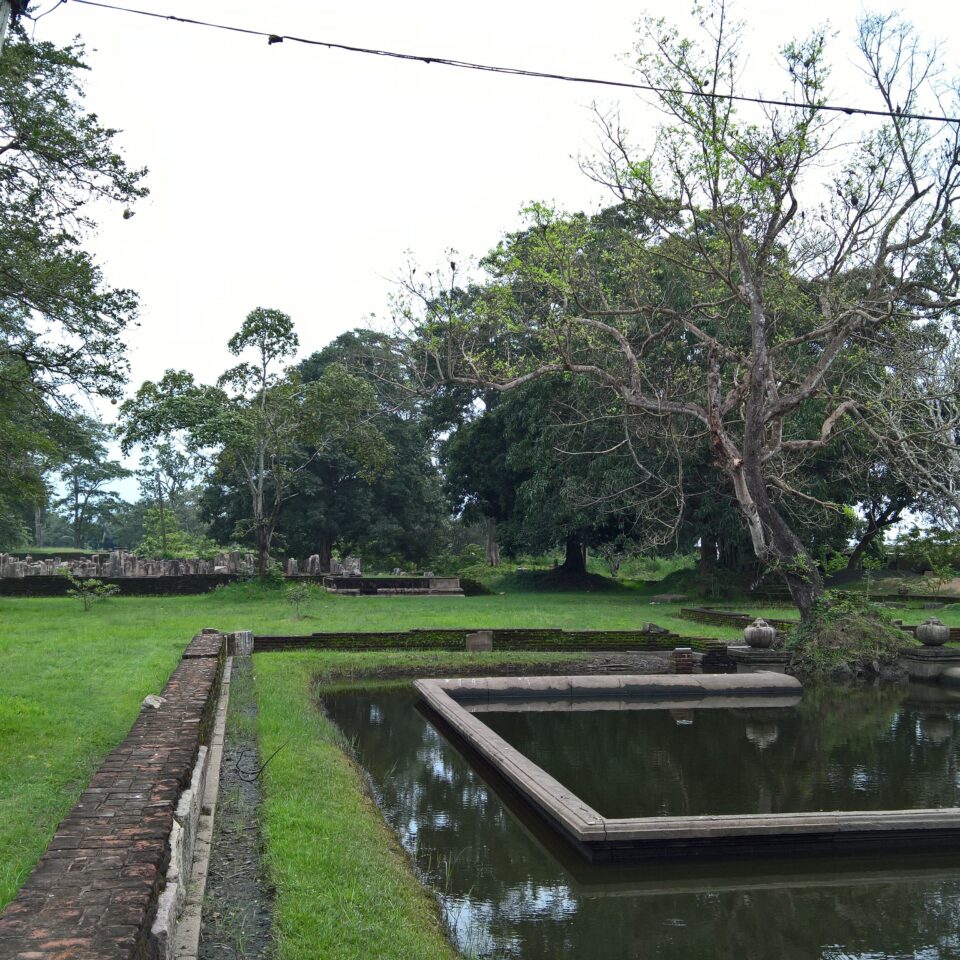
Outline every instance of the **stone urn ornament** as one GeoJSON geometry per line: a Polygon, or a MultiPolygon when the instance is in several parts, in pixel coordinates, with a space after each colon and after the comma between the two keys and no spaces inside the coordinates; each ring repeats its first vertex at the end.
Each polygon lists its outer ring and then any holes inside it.
{"type": "Polygon", "coordinates": [[[950,636],[950,628],[937,618],[930,617],[916,628],[916,637],[923,645],[932,647],[941,646],[949,640],[950,636]]]}
{"type": "Polygon", "coordinates": [[[751,722],[746,724],[746,738],[758,748],[761,752],[778,740],[779,732],[777,724],[772,722],[751,722]]]}
{"type": "Polygon", "coordinates": [[[764,620],[759,618],[750,625],[744,629],[744,638],[749,647],[756,649],[767,649],[773,646],[778,631],[764,620]]]}

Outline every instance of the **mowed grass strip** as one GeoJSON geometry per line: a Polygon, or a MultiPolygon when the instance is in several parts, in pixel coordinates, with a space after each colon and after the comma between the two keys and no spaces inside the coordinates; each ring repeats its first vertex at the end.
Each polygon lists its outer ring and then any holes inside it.
{"type": "Polygon", "coordinates": [[[262,761],[275,754],[264,772],[264,832],[271,880],[275,886],[274,928],[279,960],[425,960],[458,956],[444,935],[435,900],[414,877],[408,859],[367,792],[362,774],[343,751],[341,733],[318,707],[315,677],[348,676],[356,678],[389,668],[428,675],[432,672],[467,671],[506,662],[535,664],[567,659],[565,655],[380,654],[346,654],[308,651],[256,655],[254,659],[259,714],[258,723],[262,761]]]}
{"type": "MultiPolygon", "coordinates": [[[[283,589],[251,583],[196,596],[168,597],[115,597],[86,611],[72,598],[0,598],[0,910],[11,900],[106,754],[123,739],[135,719],[143,696],[161,691],[189,639],[203,627],[297,635],[317,631],[369,631],[438,626],[534,626],[628,628],[651,617],[651,608],[642,595],[627,591],[610,594],[521,594],[468,598],[371,598],[333,597],[320,592],[304,607],[305,618],[296,620],[283,589]]],[[[723,634],[725,627],[690,631],[709,635],[723,634]]]]}
{"type": "Polygon", "coordinates": [[[80,622],[64,604],[57,615],[22,623],[0,610],[3,625],[0,631],[0,909],[11,900],[103,758],[125,736],[136,717],[143,696],[162,689],[190,636],[144,627],[128,635],[104,628],[93,615],[80,622]]]}
{"type": "MultiPolygon", "coordinates": [[[[571,629],[633,629],[650,620],[683,636],[741,638],[739,629],[684,621],[678,617],[681,604],[650,603],[659,590],[655,585],[593,593],[557,593],[521,592],[466,598],[397,597],[393,598],[333,597],[317,591],[298,620],[282,589],[249,582],[195,597],[115,597],[84,613],[78,601],[68,598],[0,598],[0,910],[13,896],[103,757],[125,737],[144,695],[161,691],[188,639],[206,625],[225,630],[251,629],[262,634],[304,634],[319,631],[370,631],[441,627],[551,627],[571,629]]],[[[789,608],[756,608],[746,599],[726,605],[755,615],[796,616],[789,608]]],[[[935,612],[945,623],[960,627],[959,603],[935,612]]],[[[915,624],[931,614],[917,606],[895,614],[915,624]]]]}

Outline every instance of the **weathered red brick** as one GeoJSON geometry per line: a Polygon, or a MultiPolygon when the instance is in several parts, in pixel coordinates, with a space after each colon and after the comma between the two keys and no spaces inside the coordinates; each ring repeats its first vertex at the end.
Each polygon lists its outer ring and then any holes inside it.
{"type": "Polygon", "coordinates": [[[195,639],[163,691],[166,702],[159,710],[144,708],[124,742],[108,755],[69,816],[59,826],[53,841],[19,893],[0,917],[0,960],[118,960],[140,954],[148,932],[148,924],[168,860],[167,842],[178,797],[190,780],[201,734],[211,712],[224,637],[207,635],[195,639]]]}

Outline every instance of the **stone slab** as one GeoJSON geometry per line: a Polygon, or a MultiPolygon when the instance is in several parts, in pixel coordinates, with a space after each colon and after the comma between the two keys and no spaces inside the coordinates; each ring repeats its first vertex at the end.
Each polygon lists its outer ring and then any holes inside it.
{"type": "Polygon", "coordinates": [[[900,663],[911,679],[926,681],[938,681],[948,670],[960,668],[960,650],[936,646],[930,647],[917,646],[902,653],[899,658],[900,663]]]}
{"type": "Polygon", "coordinates": [[[644,709],[737,704],[742,709],[784,707],[797,703],[803,690],[797,679],[770,671],[745,674],[715,674],[692,676],[550,677],[455,679],[420,679],[414,685],[429,707],[519,791],[589,859],[598,860],[804,850],[825,850],[960,845],[960,808],[920,810],[844,811],[726,816],[605,818],[512,746],[475,716],[491,710],[568,709],[572,703],[585,709],[630,707],[644,709]]]}

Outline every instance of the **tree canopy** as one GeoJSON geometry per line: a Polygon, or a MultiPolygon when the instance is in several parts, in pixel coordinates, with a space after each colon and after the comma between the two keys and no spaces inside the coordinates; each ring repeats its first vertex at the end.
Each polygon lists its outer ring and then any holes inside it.
{"type": "Polygon", "coordinates": [[[235,356],[252,356],[224,372],[215,385],[200,385],[188,371],[168,371],[158,383],[146,382],[121,408],[124,449],[129,449],[135,444],[151,444],[171,434],[181,436],[187,448],[218,471],[236,472],[245,485],[249,511],[236,535],[252,537],[258,553],[261,576],[267,572],[272,542],[283,505],[294,495],[297,478],[327,445],[340,442],[356,458],[362,471],[375,471],[385,460],[389,448],[375,425],[376,400],[368,384],[339,365],[331,365],[317,381],[304,382],[296,370],[281,365],[294,357],[299,343],[290,318],[279,310],[258,308],[250,312],[227,346],[235,356]]]}
{"type": "MultiPolygon", "coordinates": [[[[95,225],[93,211],[119,207],[129,217],[131,204],[147,192],[142,184],[145,170],[129,167],[116,147],[116,133],[84,108],[81,76],[86,68],[82,44],[59,48],[50,43],[30,41],[20,28],[15,27],[0,57],[0,373],[0,526],[9,528],[18,503],[45,504],[48,494],[42,477],[69,452],[78,397],[83,394],[119,399],[126,376],[123,330],[136,318],[137,298],[132,291],[111,286],[83,243],[95,225]]],[[[0,537],[9,541],[15,532],[8,528],[0,537]]]]}
{"type": "Polygon", "coordinates": [[[508,236],[487,259],[488,280],[467,297],[452,275],[447,285],[410,278],[398,315],[412,339],[411,359],[425,384],[457,384],[504,391],[562,372],[589,379],[649,434],[708,443],[714,463],[726,478],[759,562],[782,573],[803,615],[809,615],[822,586],[818,568],[791,521],[791,501],[816,506],[820,500],[806,484],[805,463],[850,428],[862,432],[904,482],[952,497],[956,490],[957,371],[951,326],[959,306],[960,232],[950,216],[960,190],[959,128],[906,117],[930,98],[956,112],[957,91],[939,85],[934,56],[923,51],[908,27],[893,17],[864,17],[859,24],[858,45],[868,82],[891,112],[890,119],[858,134],[825,110],[827,68],[823,33],[783,46],[781,53],[789,97],[799,108],[770,107],[754,120],[731,99],[744,54],[743,32],[721,1],[702,10],[701,37],[690,41],[660,19],[643,22],[635,67],[668,118],[647,154],[635,148],[615,115],[600,115],[605,149],[586,169],[616,197],[617,209],[606,221],[533,204],[525,231],[508,236]]]}

